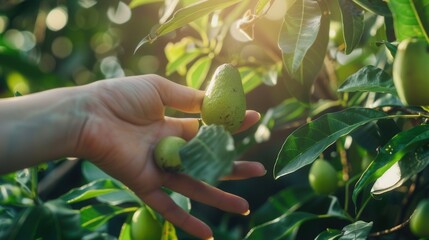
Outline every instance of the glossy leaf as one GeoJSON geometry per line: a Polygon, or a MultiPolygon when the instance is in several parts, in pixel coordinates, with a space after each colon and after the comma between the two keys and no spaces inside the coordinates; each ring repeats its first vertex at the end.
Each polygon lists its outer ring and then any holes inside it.
{"type": "Polygon", "coordinates": [[[255,69],[248,67],[240,67],[239,70],[242,80],[243,87],[244,91],[245,94],[252,91],[253,90],[257,87],[262,84],[262,78],[255,69]]]}
{"type": "Polygon", "coordinates": [[[353,200],[355,204],[359,193],[364,190],[365,187],[374,182],[380,177],[391,167],[400,160],[408,153],[413,151],[422,146],[429,143],[429,125],[421,125],[410,129],[406,131],[401,132],[394,136],[389,142],[379,149],[379,151],[375,159],[368,167],[362,175],[357,183],[353,192],[353,200]]]}
{"type": "Polygon", "coordinates": [[[80,210],[81,220],[81,225],[85,228],[91,230],[95,230],[106,223],[112,218],[120,214],[129,213],[136,211],[138,207],[131,207],[125,208],[119,207],[103,204],[97,204],[95,205],[90,205],[85,207],[80,210]]]}
{"type": "Polygon", "coordinates": [[[276,161],[274,171],[275,179],[293,172],[311,163],[328,147],[339,139],[339,138],[348,134],[357,128],[365,124],[376,120],[388,117],[385,113],[371,109],[363,108],[350,108],[340,112],[326,114],[315,120],[307,124],[302,126],[289,135],[284,143],[276,161]]]}
{"type": "Polygon", "coordinates": [[[369,65],[362,68],[346,79],[343,83],[338,89],[338,92],[353,92],[357,91],[372,92],[388,93],[393,95],[397,95],[396,89],[394,85],[392,77],[383,70],[371,65],[369,65]]]}
{"type": "Polygon", "coordinates": [[[184,145],[180,152],[184,172],[196,179],[198,179],[212,185],[216,184],[221,177],[230,173],[232,169],[233,163],[237,156],[232,136],[221,126],[215,125],[210,125],[208,126],[202,126],[197,134],[194,138],[184,145]]]}
{"type": "Polygon", "coordinates": [[[417,18],[419,25],[420,25],[425,37],[428,42],[429,40],[429,0],[411,0],[411,5],[417,18]]]}
{"type": "Polygon", "coordinates": [[[396,37],[398,41],[400,41],[412,37],[424,37],[423,31],[419,23],[416,15],[411,4],[411,0],[389,0],[388,3],[390,9],[391,9],[394,21],[394,28],[396,37]]]}
{"type": "Polygon", "coordinates": [[[292,234],[299,226],[305,222],[311,220],[319,218],[317,215],[305,212],[292,212],[294,213],[287,214],[271,221],[251,229],[244,239],[247,240],[273,239],[283,239],[292,234]]]}
{"type": "MultiPolygon", "coordinates": [[[[299,36],[292,34],[298,29],[288,29],[286,22],[287,18],[286,17],[280,33],[279,44],[283,54],[283,62],[287,70],[285,75],[288,75],[287,87],[290,94],[302,101],[307,102],[309,101],[310,92],[314,81],[323,65],[323,63],[326,53],[329,40],[329,32],[330,20],[328,12],[329,12],[323,1],[317,1],[320,6],[320,23],[318,23],[319,27],[317,32],[304,32],[307,34],[311,34],[317,36],[312,45],[308,46],[302,43],[299,45],[306,49],[305,56],[301,56],[302,60],[296,72],[291,72],[288,66],[290,63],[291,59],[288,55],[293,54],[291,55],[297,54],[298,57],[304,53],[298,52],[294,53],[291,49],[294,47],[293,42],[297,40],[301,41],[299,36]]],[[[295,3],[289,11],[293,11],[293,6],[301,3],[302,5],[303,0],[300,0],[295,3]]],[[[308,40],[303,42],[308,44],[308,40]]],[[[312,0],[304,0],[308,2],[312,0]]],[[[296,56],[295,59],[299,59],[296,56]]]]}
{"type": "Polygon", "coordinates": [[[354,2],[360,6],[368,11],[372,12],[379,15],[386,16],[391,16],[392,14],[385,0],[353,0],[353,2],[354,2]]]}
{"type": "Polygon", "coordinates": [[[131,221],[133,214],[128,214],[128,216],[122,226],[121,229],[118,240],[133,240],[131,236],[131,221]]]}
{"type": "Polygon", "coordinates": [[[358,221],[356,222],[346,226],[342,229],[343,234],[344,235],[339,238],[339,240],[364,240],[368,239],[368,236],[372,227],[372,222],[368,223],[362,221],[358,221]]]}
{"type": "Polygon", "coordinates": [[[322,12],[317,1],[307,0],[298,0],[290,8],[285,16],[279,42],[280,47],[282,51],[284,64],[289,74],[293,76],[297,75],[300,68],[303,63],[304,58],[308,51],[315,41],[320,28],[322,12]]]}
{"type": "Polygon", "coordinates": [[[199,59],[192,65],[187,73],[186,78],[187,86],[197,89],[199,89],[207,78],[207,75],[210,69],[212,61],[212,58],[208,56],[205,56],[199,59]]]}
{"type": "Polygon", "coordinates": [[[384,193],[390,191],[399,187],[406,181],[427,167],[429,163],[429,150],[427,146],[417,148],[416,150],[410,152],[404,157],[396,163],[389,168],[382,176],[378,178],[371,189],[371,193],[375,195],[384,193]]]}
{"type": "Polygon", "coordinates": [[[241,0],[203,0],[191,5],[185,7],[180,9],[175,12],[171,19],[170,19],[153,30],[152,30],[150,34],[140,41],[140,42],[136,48],[136,50],[146,43],[150,43],[154,42],[157,38],[175,30],[201,17],[214,11],[228,7],[234,4],[239,2],[241,0]]]}
{"type": "Polygon", "coordinates": [[[60,198],[69,203],[74,203],[82,201],[99,196],[105,194],[126,189],[127,188],[115,180],[107,179],[100,179],[75,189],[70,190],[60,198]]]}
{"type": "Polygon", "coordinates": [[[129,3],[129,7],[132,8],[133,8],[147,4],[156,3],[164,2],[164,0],[133,0],[129,3]]]}
{"type": "Polygon", "coordinates": [[[343,27],[342,25],[345,47],[345,53],[350,54],[358,45],[363,34],[364,28],[364,12],[350,0],[340,0],[339,2],[342,21],[343,27]]]}

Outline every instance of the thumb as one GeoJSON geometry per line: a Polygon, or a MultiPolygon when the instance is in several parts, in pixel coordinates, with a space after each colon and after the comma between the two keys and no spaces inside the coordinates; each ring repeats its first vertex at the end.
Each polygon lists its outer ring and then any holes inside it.
{"type": "Polygon", "coordinates": [[[192,113],[196,113],[200,112],[201,106],[204,96],[204,91],[198,90],[185,86],[176,83],[160,76],[156,75],[148,75],[148,80],[157,90],[159,94],[164,105],[186,112],[192,113]]]}

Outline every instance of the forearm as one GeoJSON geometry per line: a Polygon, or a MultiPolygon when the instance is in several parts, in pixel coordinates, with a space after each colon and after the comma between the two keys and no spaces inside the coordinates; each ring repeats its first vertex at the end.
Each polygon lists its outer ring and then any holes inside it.
{"type": "Polygon", "coordinates": [[[85,93],[81,92],[84,87],[74,87],[57,89],[20,97],[0,100],[0,174],[35,165],[50,160],[54,160],[59,158],[73,155],[78,141],[80,130],[85,123],[87,116],[85,109],[85,93]]]}

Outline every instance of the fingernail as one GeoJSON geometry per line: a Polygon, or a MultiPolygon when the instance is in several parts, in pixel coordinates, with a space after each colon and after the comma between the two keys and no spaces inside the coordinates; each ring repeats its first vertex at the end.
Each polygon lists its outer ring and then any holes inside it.
{"type": "Polygon", "coordinates": [[[250,214],[250,210],[249,209],[241,215],[245,216],[248,216],[250,214]]]}

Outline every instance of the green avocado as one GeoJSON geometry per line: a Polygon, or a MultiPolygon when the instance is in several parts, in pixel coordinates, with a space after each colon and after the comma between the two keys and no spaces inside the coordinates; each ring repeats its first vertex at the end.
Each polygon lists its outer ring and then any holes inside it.
{"type": "Polygon", "coordinates": [[[154,156],[156,164],[162,169],[166,171],[180,171],[182,168],[182,164],[179,152],[181,148],[186,144],[186,140],[176,136],[168,136],[161,139],[156,146],[154,150],[154,156]]]}
{"type": "Polygon", "coordinates": [[[207,125],[214,124],[219,125],[223,125],[226,130],[232,133],[238,129],[242,124],[245,116],[246,108],[246,101],[243,87],[240,74],[238,70],[230,64],[223,64],[217,68],[206,90],[202,105],[201,114],[203,122],[207,125]]]}
{"type": "Polygon", "coordinates": [[[394,60],[393,69],[393,78],[396,89],[400,98],[403,103],[408,105],[425,106],[429,106],[429,45],[425,39],[410,38],[402,41],[398,46],[398,49],[394,60]]]}

